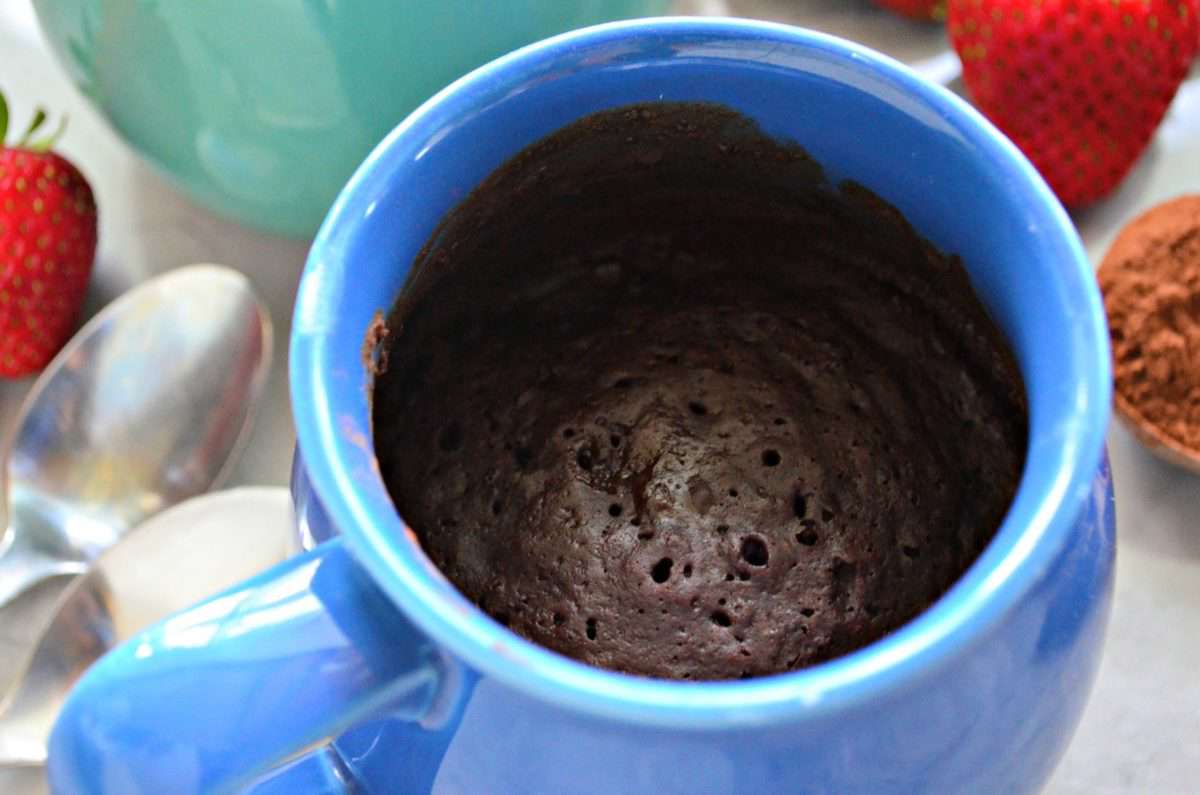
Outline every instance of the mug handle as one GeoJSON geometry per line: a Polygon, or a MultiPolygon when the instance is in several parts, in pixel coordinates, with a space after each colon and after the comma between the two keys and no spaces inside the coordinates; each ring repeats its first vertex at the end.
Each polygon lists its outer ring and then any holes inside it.
{"type": "Polygon", "coordinates": [[[373,582],[338,537],[161,622],[108,653],[84,674],[69,696],[51,734],[47,769],[52,791],[84,795],[206,794],[242,791],[268,769],[370,717],[383,713],[418,720],[443,698],[449,663],[373,582]]]}
{"type": "Polygon", "coordinates": [[[263,778],[253,784],[243,795],[352,795],[360,792],[345,764],[336,750],[326,745],[265,774],[263,778]]]}

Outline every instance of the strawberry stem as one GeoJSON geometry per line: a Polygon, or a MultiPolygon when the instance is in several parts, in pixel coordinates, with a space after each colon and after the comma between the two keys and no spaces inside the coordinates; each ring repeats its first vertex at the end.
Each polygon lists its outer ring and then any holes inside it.
{"type": "Polygon", "coordinates": [[[45,110],[41,107],[37,107],[34,115],[30,123],[17,143],[17,147],[26,147],[30,142],[31,136],[45,123],[47,116],[45,110]]]}
{"type": "Polygon", "coordinates": [[[57,142],[65,130],[67,123],[68,117],[64,114],[53,133],[40,139],[40,140],[28,142],[25,147],[32,151],[42,153],[49,152],[57,142]]]}
{"type": "MultiPolygon", "coordinates": [[[[48,118],[45,109],[38,106],[27,128],[15,145],[16,147],[23,148],[42,153],[50,151],[62,135],[68,122],[65,113],[54,132],[37,140],[33,139],[34,134],[43,127],[48,118]]],[[[0,90],[0,148],[4,147],[10,119],[10,110],[4,93],[0,90]]]]}

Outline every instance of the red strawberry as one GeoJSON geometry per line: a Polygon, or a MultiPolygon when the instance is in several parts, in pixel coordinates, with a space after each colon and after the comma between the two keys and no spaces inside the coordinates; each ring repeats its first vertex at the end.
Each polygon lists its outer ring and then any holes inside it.
{"type": "Polygon", "coordinates": [[[1024,151],[1065,204],[1076,206],[1098,200],[1116,187],[1146,147],[1186,75],[1199,43],[1196,0],[949,0],[948,25],[950,40],[962,59],[964,80],[979,108],[1024,151]]]}
{"type": "Polygon", "coordinates": [[[39,372],[67,341],[74,326],[89,280],[97,243],[97,212],[91,188],[74,165],[49,150],[58,134],[34,143],[28,140],[46,118],[40,109],[23,138],[13,147],[3,146],[8,116],[6,103],[0,94],[0,378],[19,378],[39,372]]]}
{"type": "Polygon", "coordinates": [[[943,21],[946,17],[946,0],[875,0],[876,4],[902,15],[914,19],[932,21],[943,21]]]}

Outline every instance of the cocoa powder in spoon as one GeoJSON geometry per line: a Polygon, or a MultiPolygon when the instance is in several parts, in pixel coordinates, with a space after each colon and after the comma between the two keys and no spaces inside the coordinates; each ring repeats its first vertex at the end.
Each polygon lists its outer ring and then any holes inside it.
{"type": "Polygon", "coordinates": [[[1200,195],[1186,195],[1154,207],[1123,228],[1099,268],[1099,279],[1110,324],[1113,349],[1117,409],[1141,438],[1183,463],[1200,467],[1200,195]]]}

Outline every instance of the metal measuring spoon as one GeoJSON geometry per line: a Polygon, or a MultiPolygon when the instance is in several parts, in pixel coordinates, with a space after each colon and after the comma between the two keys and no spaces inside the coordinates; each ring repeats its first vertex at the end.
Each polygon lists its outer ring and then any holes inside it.
{"type": "Polygon", "coordinates": [[[104,653],[159,620],[286,559],[298,551],[289,491],[279,487],[238,489],[195,497],[143,523],[98,559],[86,575],[73,582],[61,596],[52,617],[9,694],[0,703],[0,769],[44,765],[48,736],[66,695],[83,671],[104,653]]]}
{"type": "Polygon", "coordinates": [[[7,467],[8,529],[0,545],[0,608],[37,582],[56,575],[78,573],[130,528],[174,503],[213,488],[229,465],[245,438],[269,369],[272,340],[270,320],[245,277],[226,267],[196,264],[168,272],[133,289],[102,310],[66,346],[37,381],[23,404],[7,467]]]}

